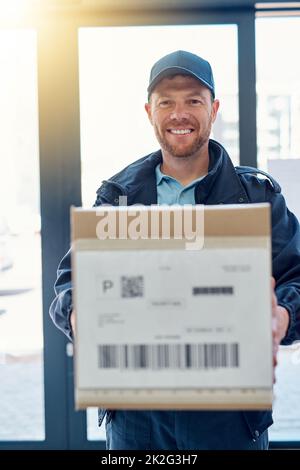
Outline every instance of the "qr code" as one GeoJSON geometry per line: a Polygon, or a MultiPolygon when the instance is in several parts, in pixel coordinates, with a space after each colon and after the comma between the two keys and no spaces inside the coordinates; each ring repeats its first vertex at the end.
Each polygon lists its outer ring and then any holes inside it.
{"type": "Polygon", "coordinates": [[[142,276],[122,276],[121,279],[121,294],[122,298],[144,297],[144,277],[142,276]]]}

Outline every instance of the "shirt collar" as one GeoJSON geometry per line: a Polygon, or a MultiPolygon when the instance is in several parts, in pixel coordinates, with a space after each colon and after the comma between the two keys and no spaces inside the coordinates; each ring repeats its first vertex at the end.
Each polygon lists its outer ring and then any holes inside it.
{"type": "MultiPolygon", "coordinates": [[[[161,167],[161,163],[160,163],[156,166],[155,171],[156,177],[156,181],[157,187],[162,181],[163,180],[171,180],[175,181],[179,184],[180,184],[176,179],[172,177],[161,172],[160,165],[161,167]]],[[[186,188],[193,186],[198,182],[202,180],[206,175],[204,175],[194,180],[185,187],[186,188]]]]}
{"type": "Polygon", "coordinates": [[[156,182],[157,186],[160,184],[163,179],[168,179],[168,176],[162,173],[160,168],[161,164],[160,162],[156,167],[155,169],[156,177],[156,182]]]}

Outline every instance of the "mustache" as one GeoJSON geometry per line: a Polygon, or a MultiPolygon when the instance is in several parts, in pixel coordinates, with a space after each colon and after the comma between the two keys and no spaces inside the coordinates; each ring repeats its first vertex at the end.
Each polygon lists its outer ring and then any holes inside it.
{"type": "Polygon", "coordinates": [[[184,118],[182,119],[173,119],[165,123],[164,127],[168,128],[169,127],[174,127],[182,125],[189,126],[195,128],[197,127],[197,123],[191,121],[191,120],[184,118]]]}

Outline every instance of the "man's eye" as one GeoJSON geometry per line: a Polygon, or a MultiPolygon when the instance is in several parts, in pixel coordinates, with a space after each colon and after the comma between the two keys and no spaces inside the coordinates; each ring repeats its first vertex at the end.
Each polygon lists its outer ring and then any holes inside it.
{"type": "Polygon", "coordinates": [[[161,107],[166,107],[170,105],[170,101],[168,100],[164,100],[160,102],[159,105],[161,107]]]}
{"type": "Polygon", "coordinates": [[[191,105],[198,105],[202,104],[201,100],[197,99],[191,99],[190,102],[191,105]]]}

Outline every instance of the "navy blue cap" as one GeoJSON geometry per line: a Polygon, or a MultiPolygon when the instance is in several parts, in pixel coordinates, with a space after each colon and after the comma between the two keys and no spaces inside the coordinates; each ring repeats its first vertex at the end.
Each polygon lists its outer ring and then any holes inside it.
{"type": "Polygon", "coordinates": [[[209,63],[201,57],[189,52],[180,50],[175,52],[174,52],[167,55],[158,60],[153,66],[150,73],[150,77],[148,89],[147,89],[149,97],[150,95],[157,84],[164,78],[180,74],[192,76],[198,80],[212,92],[213,97],[215,97],[215,88],[213,75],[211,67],[209,63]]]}

